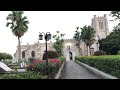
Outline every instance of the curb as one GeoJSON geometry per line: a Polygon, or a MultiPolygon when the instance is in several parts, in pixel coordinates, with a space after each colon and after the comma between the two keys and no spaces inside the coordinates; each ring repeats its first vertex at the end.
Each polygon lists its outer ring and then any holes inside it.
{"type": "Polygon", "coordinates": [[[84,67],[88,70],[95,74],[96,75],[102,78],[103,79],[119,79],[116,77],[111,75],[97,69],[90,66],[79,61],[74,61],[84,67]]]}
{"type": "Polygon", "coordinates": [[[64,61],[61,67],[55,77],[55,79],[60,79],[61,75],[61,73],[63,69],[65,62],[66,61],[64,61]]]}

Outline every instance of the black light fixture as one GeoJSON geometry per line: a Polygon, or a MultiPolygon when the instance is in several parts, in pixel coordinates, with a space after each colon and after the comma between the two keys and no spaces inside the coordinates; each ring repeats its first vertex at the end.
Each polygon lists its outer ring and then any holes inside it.
{"type": "Polygon", "coordinates": [[[51,39],[51,34],[49,33],[50,34],[46,34],[48,35],[48,39],[51,39]]]}
{"type": "Polygon", "coordinates": [[[42,33],[40,33],[39,38],[39,40],[43,40],[43,36],[42,33]]]}

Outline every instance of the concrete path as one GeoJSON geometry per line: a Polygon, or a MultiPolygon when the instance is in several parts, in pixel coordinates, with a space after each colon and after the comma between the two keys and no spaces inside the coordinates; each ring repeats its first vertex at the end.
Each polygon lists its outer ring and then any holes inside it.
{"type": "Polygon", "coordinates": [[[78,64],[76,62],[72,61],[66,61],[63,71],[63,73],[61,79],[101,79],[99,77],[93,74],[78,64]]]}

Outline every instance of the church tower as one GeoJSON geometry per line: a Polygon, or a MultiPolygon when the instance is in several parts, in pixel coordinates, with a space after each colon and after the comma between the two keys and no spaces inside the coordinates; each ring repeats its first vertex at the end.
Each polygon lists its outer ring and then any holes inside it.
{"type": "Polygon", "coordinates": [[[99,39],[106,38],[109,34],[108,23],[107,18],[105,13],[104,16],[100,17],[96,17],[96,16],[95,14],[93,19],[92,17],[92,27],[95,29],[97,38],[99,39]]]}

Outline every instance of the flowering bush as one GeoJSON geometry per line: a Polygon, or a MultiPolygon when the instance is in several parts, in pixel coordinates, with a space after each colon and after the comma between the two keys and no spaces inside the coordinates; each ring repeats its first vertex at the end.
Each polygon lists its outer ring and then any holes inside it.
{"type": "Polygon", "coordinates": [[[61,61],[57,59],[51,59],[49,62],[49,64],[56,68],[57,69],[59,69],[61,65],[61,61]]]}
{"type": "Polygon", "coordinates": [[[43,60],[33,60],[32,64],[36,65],[40,63],[45,63],[47,61],[43,60]]]}
{"type": "Polygon", "coordinates": [[[32,62],[27,68],[28,72],[30,69],[30,71],[34,71],[41,72],[41,69],[43,71],[45,69],[43,69],[45,66],[45,61],[43,60],[33,60],[32,62]],[[39,68],[40,68],[40,69],[39,70],[39,68]]]}
{"type": "Polygon", "coordinates": [[[61,65],[61,61],[57,59],[50,59],[49,62],[48,68],[49,78],[54,78],[59,69],[61,65]]]}
{"type": "Polygon", "coordinates": [[[57,59],[50,59],[50,61],[48,62],[53,63],[60,66],[61,65],[61,61],[57,59]]]}
{"type": "MultiPolygon", "coordinates": [[[[39,72],[41,75],[46,75],[46,61],[44,60],[33,60],[32,64],[27,68],[29,71],[39,72]]],[[[47,70],[49,71],[47,71],[49,75],[48,77],[50,78],[54,78],[55,75],[58,71],[61,65],[61,61],[57,59],[50,59],[48,62],[48,66],[47,70]]]]}

